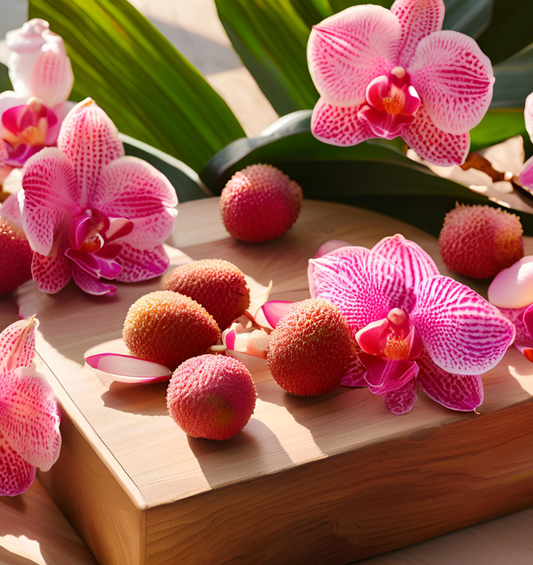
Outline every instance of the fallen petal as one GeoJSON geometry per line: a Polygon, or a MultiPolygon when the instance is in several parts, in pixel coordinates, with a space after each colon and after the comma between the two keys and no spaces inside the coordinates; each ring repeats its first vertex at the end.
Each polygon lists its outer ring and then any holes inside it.
{"type": "Polygon", "coordinates": [[[28,320],[21,320],[14,323],[9,326],[0,333],[0,369],[5,369],[11,371],[18,367],[32,367],[35,353],[35,330],[38,325],[37,318],[33,317],[28,320]]]}
{"type": "Polygon", "coordinates": [[[533,256],[525,256],[509,268],[504,269],[499,273],[495,277],[488,289],[488,297],[490,302],[499,308],[514,309],[523,308],[528,306],[533,303],[533,256]]]}
{"type": "Polygon", "coordinates": [[[90,356],[85,359],[86,363],[94,369],[104,372],[113,380],[119,382],[135,384],[140,384],[151,383],[168,380],[171,375],[171,371],[166,367],[160,364],[143,359],[131,356],[112,353],[104,353],[90,356]]]}
{"type": "Polygon", "coordinates": [[[278,322],[285,316],[289,313],[293,306],[294,302],[284,301],[269,301],[262,305],[260,309],[265,317],[269,325],[273,328],[275,328],[278,322]]]}
{"type": "Polygon", "coordinates": [[[314,258],[318,258],[330,253],[338,249],[345,247],[349,247],[352,245],[346,241],[338,240],[329,240],[321,245],[318,249],[314,257],[314,258]]]}

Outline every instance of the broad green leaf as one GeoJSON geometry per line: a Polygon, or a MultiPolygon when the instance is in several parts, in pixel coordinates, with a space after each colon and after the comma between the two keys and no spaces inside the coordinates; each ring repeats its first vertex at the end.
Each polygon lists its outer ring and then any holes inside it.
{"type": "Polygon", "coordinates": [[[446,10],[443,29],[449,29],[459,31],[476,38],[482,31],[488,27],[491,17],[494,0],[445,0],[446,10]]]}
{"type": "Polygon", "coordinates": [[[332,0],[291,0],[294,8],[309,29],[314,25],[336,12],[337,11],[332,9],[332,0]]]}
{"type": "Polygon", "coordinates": [[[76,80],[72,96],[76,101],[90,96],[107,112],[121,131],[145,142],[183,161],[197,171],[201,170],[210,157],[230,142],[244,135],[242,128],[227,105],[205,80],[144,17],[125,0],[30,0],[30,17],[40,17],[49,21],[53,30],[64,38],[72,62],[76,80]]]}
{"type": "Polygon", "coordinates": [[[12,87],[10,79],[9,80],[8,70],[6,66],[0,63],[0,92],[3,92],[7,90],[12,90],[12,87]]]}

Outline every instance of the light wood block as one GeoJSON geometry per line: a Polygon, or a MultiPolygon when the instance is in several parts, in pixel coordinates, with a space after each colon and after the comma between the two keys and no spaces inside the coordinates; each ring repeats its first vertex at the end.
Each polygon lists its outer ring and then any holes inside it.
{"type": "MultiPolygon", "coordinates": [[[[220,443],[188,438],[165,413],[165,384],[131,387],[112,385],[108,390],[82,362],[85,351],[116,347],[128,306],[142,294],[160,288],[161,280],[134,285],[121,285],[116,297],[108,299],[88,297],[72,286],[54,296],[40,294],[32,283],[21,288],[17,298],[23,315],[37,314],[41,322],[37,348],[42,360],[41,367],[55,388],[63,410],[62,432],[65,444],[58,463],[40,480],[103,565],[249,564],[346,563],[413,543],[533,504],[533,369],[523,357],[513,351],[485,378],[486,398],[479,415],[453,413],[422,397],[410,414],[400,417],[389,414],[381,399],[364,390],[339,389],[321,398],[304,399],[289,397],[272,381],[265,362],[255,359],[250,365],[259,394],[255,415],[242,433],[232,441],[220,443]]],[[[401,232],[423,246],[440,263],[437,242],[427,234],[389,218],[346,206],[306,201],[296,226],[281,239],[260,245],[247,245],[229,238],[220,223],[217,198],[181,205],[176,230],[170,243],[182,251],[172,253],[172,265],[191,259],[220,257],[234,262],[248,275],[256,300],[270,281],[274,280],[272,299],[298,300],[307,297],[306,263],[326,239],[345,239],[356,245],[371,246],[386,235],[401,232]]]]}

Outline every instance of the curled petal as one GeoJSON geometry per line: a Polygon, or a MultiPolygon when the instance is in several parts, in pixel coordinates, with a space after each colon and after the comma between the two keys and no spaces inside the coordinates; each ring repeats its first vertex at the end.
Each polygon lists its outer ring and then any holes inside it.
{"type": "Polygon", "coordinates": [[[160,364],[150,361],[132,356],[110,353],[104,353],[90,356],[85,359],[86,363],[94,369],[104,372],[113,380],[119,382],[135,384],[141,384],[158,382],[168,380],[171,375],[171,371],[166,367],[160,364]]]}
{"type": "Polygon", "coordinates": [[[169,264],[169,258],[161,244],[153,249],[147,250],[136,249],[125,242],[117,259],[123,270],[117,275],[116,280],[122,282],[138,282],[151,279],[161,275],[167,268],[169,264]]]}
{"type": "Polygon", "coordinates": [[[122,269],[120,265],[115,259],[121,249],[120,245],[109,244],[102,249],[107,253],[111,252],[109,257],[98,255],[102,251],[95,253],[89,253],[74,249],[69,249],[65,252],[65,256],[78,266],[82,270],[91,275],[97,279],[103,278],[111,280],[115,278],[121,273],[122,269]]]}
{"type": "Polygon", "coordinates": [[[433,400],[450,409],[460,411],[470,411],[474,410],[483,402],[484,394],[482,381],[480,376],[476,375],[461,375],[451,374],[445,371],[436,365],[428,354],[424,353],[417,361],[419,365],[420,369],[418,377],[418,382],[424,392],[433,400]]]}
{"type": "Polygon", "coordinates": [[[482,374],[493,368],[501,359],[515,338],[515,326],[501,314],[498,309],[489,303],[471,289],[448,277],[438,276],[424,280],[418,289],[416,306],[411,315],[411,321],[418,330],[426,348],[434,363],[447,372],[464,375],[482,374]]]}
{"type": "Polygon", "coordinates": [[[424,106],[421,105],[413,123],[402,130],[401,136],[405,143],[415,151],[419,156],[430,164],[442,166],[462,165],[465,161],[470,148],[470,136],[468,132],[459,134],[447,133],[436,126],[433,122],[424,106]]]}
{"type": "Polygon", "coordinates": [[[236,349],[237,337],[237,333],[235,328],[236,324],[233,324],[231,328],[224,330],[221,337],[223,345],[227,347],[227,349],[231,351],[235,351],[236,349]]]}
{"type": "Polygon", "coordinates": [[[515,343],[514,345],[519,352],[523,355],[525,356],[528,361],[533,362],[533,344],[529,343],[525,344],[526,343],[518,344],[520,343],[515,343]]]}
{"type": "Polygon", "coordinates": [[[350,243],[340,240],[329,240],[320,246],[317,251],[314,257],[315,258],[321,257],[331,252],[344,247],[350,247],[351,245],[350,243]]]}
{"type": "Polygon", "coordinates": [[[311,120],[311,131],[314,137],[325,143],[332,145],[345,147],[356,145],[375,136],[366,121],[362,120],[358,117],[359,106],[342,107],[329,104],[322,97],[315,106],[311,120]]]}
{"type": "Polygon", "coordinates": [[[416,379],[412,379],[399,389],[392,391],[384,395],[385,404],[392,414],[401,415],[408,413],[412,409],[418,398],[417,391],[417,383],[416,379]]]}
{"type": "Polygon", "coordinates": [[[72,277],[77,285],[81,289],[88,294],[100,296],[104,295],[113,296],[116,292],[116,287],[112,285],[104,283],[97,279],[95,277],[83,270],[75,264],[73,264],[71,269],[72,277]]]}
{"type": "Polygon", "coordinates": [[[21,320],[14,323],[9,326],[0,333],[0,369],[13,370],[17,367],[32,367],[35,353],[35,330],[38,324],[37,320],[33,317],[28,320],[21,320]]]}
{"type": "Polygon", "coordinates": [[[386,394],[401,388],[411,380],[415,379],[418,373],[418,366],[416,362],[405,360],[388,360],[378,356],[362,353],[359,358],[367,370],[365,378],[370,390],[371,394],[386,394]]]}
{"type": "Polygon", "coordinates": [[[390,333],[389,325],[389,320],[387,318],[371,323],[356,333],[356,340],[361,349],[366,353],[373,355],[382,355],[387,339],[387,337],[390,333]]]}
{"type": "Polygon", "coordinates": [[[57,293],[65,287],[71,279],[71,269],[68,261],[63,254],[51,255],[47,257],[34,252],[32,262],[32,276],[41,291],[46,293],[53,294],[57,293]]]}
{"type": "Polygon", "coordinates": [[[35,467],[26,462],[13,448],[4,435],[0,431],[0,496],[16,496],[25,492],[31,485],[35,477],[36,471],[35,467]]]}
{"type": "Polygon", "coordinates": [[[352,388],[361,387],[367,387],[366,374],[367,371],[365,366],[360,362],[359,356],[354,356],[341,380],[340,386],[343,386],[352,388]]]}
{"type": "Polygon", "coordinates": [[[275,328],[279,321],[290,312],[294,303],[287,301],[269,301],[262,305],[260,309],[263,313],[268,324],[273,328],[275,328]]]}
{"type": "Polygon", "coordinates": [[[380,6],[364,5],[349,8],[326,19],[314,27],[309,38],[307,53],[310,72],[318,91],[325,100],[334,105],[343,106],[359,105],[364,102],[366,86],[377,76],[386,74],[396,63],[398,52],[401,29],[398,19],[388,10],[380,6]]]}
{"type": "Polygon", "coordinates": [[[61,437],[59,429],[60,413],[52,389],[43,376],[30,367],[17,368],[14,374],[6,373],[0,376],[0,396],[2,400],[0,407],[0,428],[14,450],[28,463],[45,471],[50,469],[59,456],[61,444],[61,437]]]}
{"type": "Polygon", "coordinates": [[[463,34],[453,31],[438,31],[424,38],[419,42],[408,69],[412,81],[433,123],[441,130],[455,134],[464,134],[477,125],[486,113],[492,100],[494,77],[490,60],[481,50],[475,40],[463,34]]]}
{"type": "Polygon", "coordinates": [[[527,98],[525,104],[525,121],[526,129],[532,140],[533,140],[533,92],[527,98]]]}
{"type": "Polygon", "coordinates": [[[529,189],[533,189],[533,157],[530,157],[525,163],[520,174],[519,179],[519,183],[524,187],[529,189]]]}
{"type": "Polygon", "coordinates": [[[528,306],[533,303],[533,256],[526,256],[521,259],[511,266],[498,273],[489,287],[488,292],[489,301],[500,308],[513,309],[523,308],[528,306]]]}

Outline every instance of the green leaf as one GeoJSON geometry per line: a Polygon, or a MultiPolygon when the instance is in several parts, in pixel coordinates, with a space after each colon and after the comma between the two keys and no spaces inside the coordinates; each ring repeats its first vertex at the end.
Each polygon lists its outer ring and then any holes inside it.
{"type": "Polygon", "coordinates": [[[227,105],[205,80],[144,17],[125,0],[30,0],[30,18],[39,17],[49,21],[53,30],[64,38],[72,62],[76,80],[72,97],[78,101],[90,95],[107,112],[120,130],[182,160],[198,172],[214,154],[230,142],[244,135],[242,128],[227,105]]]}
{"type": "Polygon", "coordinates": [[[11,82],[9,78],[8,72],[8,68],[4,65],[0,63],[0,92],[3,92],[7,90],[12,90],[12,87],[11,82]]]}
{"type": "Polygon", "coordinates": [[[291,0],[294,8],[300,17],[302,19],[309,29],[314,25],[336,12],[332,9],[331,0],[291,0]]]}
{"type": "Polygon", "coordinates": [[[446,10],[443,29],[449,29],[459,31],[476,38],[489,24],[494,3],[494,0],[445,0],[446,10]]]}
{"type": "MultiPolygon", "coordinates": [[[[258,138],[237,140],[215,156],[201,174],[203,180],[213,193],[219,194],[227,181],[237,171],[248,165],[259,163],[268,163],[278,167],[302,186],[305,197],[345,203],[381,212],[408,222],[434,235],[438,235],[445,215],[458,202],[469,204],[493,204],[484,196],[474,192],[463,186],[434,175],[429,169],[405,157],[401,140],[366,142],[353,147],[343,148],[326,145],[313,138],[309,130],[310,112],[303,111],[282,118],[258,138]]],[[[533,235],[533,215],[512,210],[521,217],[526,235],[533,235]]]]}

